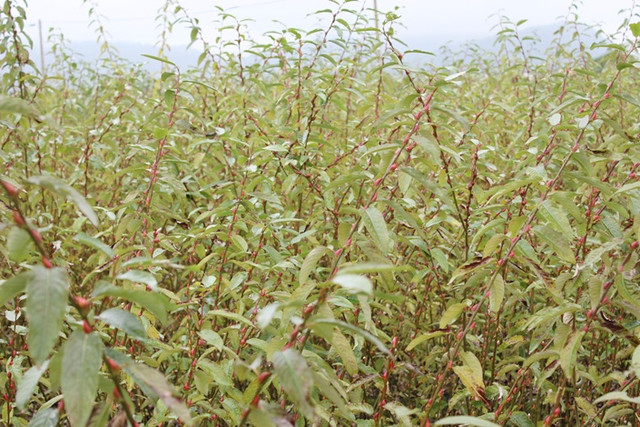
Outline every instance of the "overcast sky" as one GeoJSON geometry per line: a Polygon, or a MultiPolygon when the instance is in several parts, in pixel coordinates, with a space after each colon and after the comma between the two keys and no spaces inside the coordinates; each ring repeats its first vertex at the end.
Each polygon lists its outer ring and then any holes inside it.
{"type": "MultiPolygon", "coordinates": [[[[480,38],[491,34],[491,28],[498,22],[494,14],[502,13],[514,21],[528,19],[527,25],[545,25],[565,18],[571,1],[565,0],[378,0],[378,7],[382,10],[391,10],[397,5],[405,28],[402,33],[410,37],[429,36],[449,37],[457,39],[461,37],[480,38]]],[[[326,0],[179,0],[180,4],[194,16],[199,17],[203,26],[212,22],[218,13],[214,6],[221,6],[238,18],[249,18],[255,21],[247,24],[251,34],[258,35],[267,30],[281,28],[272,21],[277,20],[289,26],[300,28],[309,28],[317,22],[317,17],[307,17],[310,12],[334,6],[326,0]]],[[[164,0],[104,0],[95,2],[99,11],[105,18],[105,26],[114,41],[125,41],[152,44],[158,40],[155,18],[158,10],[164,4],[164,0]]],[[[95,32],[90,29],[88,15],[90,3],[84,3],[80,0],[26,0],[30,34],[35,35],[36,21],[41,20],[46,38],[48,28],[53,27],[60,31],[73,42],[95,40],[95,32]]],[[[631,6],[633,0],[578,0],[580,20],[586,23],[600,23],[607,31],[613,31],[623,21],[619,11],[631,6]]],[[[171,38],[174,44],[187,44],[189,35],[188,29],[181,29],[171,38]]],[[[373,7],[373,0],[361,0],[348,5],[354,9],[359,9],[362,4],[373,7]]]]}

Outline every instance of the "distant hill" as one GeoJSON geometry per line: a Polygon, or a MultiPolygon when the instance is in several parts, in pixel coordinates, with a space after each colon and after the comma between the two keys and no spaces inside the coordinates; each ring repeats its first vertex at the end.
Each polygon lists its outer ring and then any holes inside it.
{"type": "MultiPolygon", "coordinates": [[[[442,60],[441,49],[444,45],[453,52],[463,50],[465,45],[472,44],[482,49],[494,51],[496,36],[490,36],[478,39],[472,39],[458,36],[453,38],[446,35],[426,35],[422,36],[405,37],[401,40],[407,45],[406,49],[417,49],[432,52],[434,56],[429,57],[428,61],[439,66],[442,60]]],[[[161,63],[142,56],[143,54],[156,55],[159,49],[155,46],[146,44],[119,42],[112,42],[111,45],[116,48],[120,55],[131,62],[144,64],[145,68],[151,71],[157,71],[161,69],[161,63]]],[[[559,23],[542,26],[525,27],[520,30],[522,37],[532,37],[536,38],[535,48],[532,53],[540,56],[554,41],[556,37],[554,33],[561,27],[559,23]]],[[[173,46],[167,56],[182,69],[195,67],[200,53],[195,48],[189,49],[183,46],[173,46]]],[[[69,48],[81,59],[92,61],[98,58],[100,49],[99,44],[92,42],[69,43],[69,48]]],[[[590,32],[581,27],[581,39],[588,47],[595,40],[594,31],[590,32]]],[[[571,35],[567,32],[563,39],[569,42],[571,35]]],[[[412,56],[406,59],[410,60],[419,56],[412,56]]],[[[39,58],[35,52],[33,58],[39,58]]],[[[420,61],[424,61],[423,55],[420,61]]]]}

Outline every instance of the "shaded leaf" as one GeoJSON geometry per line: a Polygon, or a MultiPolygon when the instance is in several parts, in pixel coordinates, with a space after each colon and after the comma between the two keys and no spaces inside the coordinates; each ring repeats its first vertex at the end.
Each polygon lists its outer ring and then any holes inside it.
{"type": "Polygon", "coordinates": [[[357,361],[348,339],[340,332],[337,329],[333,334],[332,338],[331,343],[340,357],[348,373],[352,376],[358,374],[358,368],[357,361]]]}
{"type": "Polygon", "coordinates": [[[144,308],[155,315],[162,323],[167,323],[166,297],[158,293],[143,291],[144,290],[126,289],[114,286],[106,282],[102,282],[99,286],[97,286],[92,295],[95,298],[106,296],[112,296],[121,298],[125,300],[133,302],[144,308]]]}
{"type": "Polygon", "coordinates": [[[23,261],[26,257],[32,245],[30,234],[25,230],[19,227],[12,227],[7,238],[7,248],[9,251],[9,257],[14,261],[18,263],[23,261]]]}
{"type": "Polygon", "coordinates": [[[314,269],[317,263],[325,254],[330,253],[329,249],[323,246],[312,249],[305,258],[301,267],[298,275],[299,281],[300,286],[304,285],[308,279],[310,274],[314,269]]]}
{"type": "Polygon", "coordinates": [[[15,400],[19,409],[23,410],[30,399],[43,373],[47,370],[50,361],[46,361],[41,365],[35,365],[28,369],[18,383],[15,400]]]}
{"type": "Polygon", "coordinates": [[[462,312],[467,306],[467,303],[455,303],[448,307],[447,309],[443,314],[441,318],[438,326],[442,329],[454,322],[462,312]]]}
{"type": "Polygon", "coordinates": [[[64,347],[63,353],[61,384],[65,402],[65,410],[72,426],[85,426],[91,414],[94,400],[98,387],[98,376],[100,367],[102,363],[102,340],[93,333],[87,334],[80,330],[76,330],[69,338],[64,347]]]}
{"type": "Polygon", "coordinates": [[[325,324],[337,326],[343,329],[360,335],[364,338],[369,341],[373,344],[381,351],[387,354],[390,354],[389,350],[386,347],[379,339],[370,333],[350,324],[339,320],[329,319],[319,319],[315,318],[309,323],[309,327],[315,324],[325,324]]]}
{"type": "Polygon", "coordinates": [[[40,364],[44,362],[58,339],[58,335],[61,329],[64,316],[66,311],[69,285],[66,271],[59,267],[48,269],[42,266],[35,266],[28,277],[27,288],[27,318],[29,322],[28,343],[30,353],[36,364],[40,364]]]}
{"type": "Polygon", "coordinates": [[[274,372],[283,388],[289,397],[293,400],[297,407],[305,416],[309,418],[313,416],[314,410],[309,401],[309,396],[313,382],[312,372],[304,359],[296,350],[290,348],[280,352],[279,350],[273,354],[273,360],[274,372]]]}
{"type": "Polygon", "coordinates": [[[56,427],[58,424],[59,416],[59,412],[57,408],[46,408],[40,410],[33,416],[28,425],[28,427],[56,427]]]}
{"type": "Polygon", "coordinates": [[[42,175],[29,178],[28,182],[43,187],[56,194],[64,197],[69,201],[75,204],[78,209],[85,215],[94,226],[98,226],[98,218],[90,204],[87,201],[81,194],[72,187],[60,179],[50,175],[42,175]]]}
{"type": "Polygon", "coordinates": [[[445,334],[441,331],[436,331],[434,332],[433,332],[422,334],[412,340],[407,346],[405,350],[406,351],[410,351],[412,350],[420,344],[430,339],[439,337],[445,334]]]}
{"type": "Polygon", "coordinates": [[[154,395],[148,397],[154,400],[160,399],[165,405],[185,423],[188,425],[192,425],[192,419],[189,411],[186,405],[174,395],[173,389],[164,376],[158,371],[145,365],[137,363],[126,364],[127,372],[131,373],[134,380],[144,389],[151,390],[154,395]]]}
{"type": "Polygon", "coordinates": [[[497,274],[491,286],[489,299],[490,305],[490,310],[494,313],[498,312],[502,304],[504,298],[505,288],[504,281],[501,275],[497,274]]]}
{"type": "Polygon", "coordinates": [[[373,206],[363,210],[362,216],[365,226],[369,232],[377,246],[384,255],[391,250],[390,244],[391,244],[387,225],[381,212],[373,206]]]}
{"type": "Polygon", "coordinates": [[[14,276],[6,280],[0,284],[0,306],[4,305],[10,300],[14,298],[25,291],[27,284],[31,279],[33,275],[31,271],[25,271],[14,276]]]}
{"type": "Polygon", "coordinates": [[[573,368],[575,367],[577,355],[577,352],[581,344],[582,337],[583,337],[585,332],[582,330],[573,333],[567,341],[564,347],[560,352],[560,364],[567,378],[573,378],[573,368]]]}
{"type": "Polygon", "coordinates": [[[79,232],[73,239],[92,248],[100,251],[110,257],[114,257],[116,255],[111,248],[107,245],[98,239],[87,234],[83,232],[79,232]]]}

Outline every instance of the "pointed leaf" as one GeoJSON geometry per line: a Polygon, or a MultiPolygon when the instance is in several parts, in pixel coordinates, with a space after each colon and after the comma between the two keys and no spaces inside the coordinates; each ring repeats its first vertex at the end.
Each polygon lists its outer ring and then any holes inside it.
{"type": "Polygon", "coordinates": [[[302,287],[308,279],[310,274],[314,269],[317,263],[325,254],[330,253],[329,249],[323,246],[321,246],[313,249],[308,253],[304,260],[299,272],[299,283],[302,287]]]}
{"type": "Polygon", "coordinates": [[[9,251],[9,258],[18,263],[23,261],[27,256],[32,245],[31,238],[27,231],[19,227],[12,227],[7,238],[7,248],[9,251]]]}
{"type": "Polygon", "coordinates": [[[202,359],[198,362],[197,366],[208,374],[212,379],[216,383],[221,386],[233,387],[233,383],[231,379],[220,365],[214,362],[202,359]]]}
{"type": "Polygon", "coordinates": [[[296,350],[290,348],[281,352],[278,351],[273,354],[273,359],[274,371],[281,385],[287,394],[297,406],[297,407],[306,417],[311,418],[314,412],[313,406],[309,403],[309,396],[313,382],[312,372],[305,360],[296,350]]]}
{"type": "Polygon", "coordinates": [[[332,337],[331,343],[340,357],[348,373],[353,376],[358,373],[358,366],[357,361],[348,339],[339,331],[335,330],[332,337]]]}
{"type": "Polygon", "coordinates": [[[58,335],[61,329],[64,316],[66,311],[69,285],[66,271],[59,267],[48,269],[43,266],[37,266],[32,269],[27,285],[27,318],[29,322],[28,336],[27,340],[30,353],[36,364],[40,364],[44,362],[58,339],[58,335]]]}
{"type": "Polygon", "coordinates": [[[577,352],[581,344],[582,337],[583,337],[585,332],[582,330],[573,333],[567,341],[563,348],[560,352],[560,364],[567,378],[573,378],[573,368],[575,367],[577,355],[577,352]]]}
{"type": "Polygon", "coordinates": [[[103,347],[102,340],[93,333],[87,334],[80,330],[76,330],[69,338],[64,347],[62,367],[61,385],[65,403],[65,410],[72,426],[85,426],[91,414],[94,400],[98,387],[99,370],[102,363],[102,351],[103,347]]]}
{"type": "Polygon", "coordinates": [[[440,329],[442,329],[454,322],[462,312],[467,306],[467,303],[455,303],[448,307],[442,316],[440,320],[439,325],[440,329]]]}
{"type": "Polygon", "coordinates": [[[446,417],[432,424],[435,426],[446,425],[463,425],[479,427],[500,427],[500,425],[480,418],[469,416],[452,416],[450,417],[446,417]]]}
{"type": "Polygon", "coordinates": [[[116,279],[132,281],[132,282],[141,283],[149,286],[152,290],[157,291],[157,281],[155,277],[150,273],[145,271],[135,270],[130,270],[126,272],[119,274],[116,279]]]}
{"type": "Polygon", "coordinates": [[[28,427],[57,427],[59,419],[59,410],[56,408],[46,408],[40,410],[33,416],[28,425],[28,427]]]}
{"type": "Polygon", "coordinates": [[[562,234],[548,226],[542,226],[540,227],[535,227],[534,229],[535,235],[548,243],[561,260],[573,264],[577,261],[566,237],[562,234]]]}
{"type": "Polygon", "coordinates": [[[186,405],[179,399],[175,396],[172,387],[163,375],[158,371],[145,365],[137,363],[126,365],[126,369],[143,390],[151,390],[154,395],[148,397],[154,400],[159,399],[175,414],[187,425],[192,425],[192,419],[189,411],[186,405]]]}
{"type": "Polygon", "coordinates": [[[162,295],[162,294],[133,289],[125,289],[111,285],[107,283],[96,288],[92,295],[95,298],[103,296],[112,296],[121,298],[135,303],[152,313],[163,323],[167,324],[166,297],[162,295]]]}
{"type": "Polygon", "coordinates": [[[372,295],[373,291],[373,285],[371,281],[366,277],[361,275],[349,274],[340,274],[332,279],[332,282],[339,285],[343,288],[348,292],[354,294],[361,294],[372,295]]]}
{"type": "Polygon", "coordinates": [[[98,250],[102,252],[111,258],[115,256],[115,254],[111,247],[110,247],[98,239],[87,234],[83,232],[79,232],[73,239],[92,248],[98,250]]]}
{"type": "Polygon", "coordinates": [[[381,351],[386,354],[390,354],[390,352],[382,342],[375,336],[368,332],[357,327],[347,323],[339,320],[329,319],[318,319],[314,318],[309,324],[310,327],[317,324],[325,324],[337,326],[343,329],[360,335],[364,338],[369,341],[373,344],[381,351]]]}
{"type": "Polygon", "coordinates": [[[407,346],[405,350],[407,352],[412,350],[420,344],[430,339],[439,337],[440,336],[444,335],[444,332],[440,331],[436,331],[434,332],[426,333],[419,336],[413,339],[407,346]]]}
{"type": "Polygon", "coordinates": [[[205,329],[198,332],[199,336],[203,339],[210,345],[214,347],[220,351],[224,345],[222,337],[216,332],[210,329],[205,329]]]}
{"type": "Polygon", "coordinates": [[[109,325],[120,329],[134,338],[140,340],[146,340],[148,337],[140,319],[135,315],[127,311],[117,308],[111,308],[101,313],[97,318],[101,320],[109,325]]]}
{"type": "Polygon", "coordinates": [[[6,280],[0,284],[0,306],[4,306],[8,301],[23,293],[26,288],[27,284],[32,278],[32,271],[27,271],[18,274],[6,280]]]}
{"type": "Polygon", "coordinates": [[[72,187],[60,179],[51,175],[32,176],[28,181],[28,182],[45,188],[54,193],[64,197],[69,201],[75,204],[78,209],[85,215],[94,226],[98,226],[98,218],[90,204],[87,201],[81,194],[72,187]]]}
{"type": "Polygon", "coordinates": [[[552,205],[552,200],[547,198],[539,207],[538,216],[542,218],[554,229],[564,235],[567,240],[571,240],[575,234],[566,214],[564,211],[552,205]]]}
{"type": "Polygon", "coordinates": [[[505,288],[504,281],[501,275],[497,274],[491,286],[489,299],[490,305],[490,310],[494,313],[498,312],[502,304],[504,298],[505,288]]]}
{"type": "Polygon", "coordinates": [[[41,365],[33,365],[24,375],[18,384],[16,396],[16,403],[19,409],[23,410],[25,406],[29,401],[43,373],[47,370],[50,361],[46,361],[41,365]]]}
{"type": "Polygon", "coordinates": [[[362,211],[362,216],[365,226],[369,232],[377,246],[383,254],[387,254],[391,248],[390,245],[390,239],[387,225],[381,212],[374,207],[370,207],[362,211]]]}

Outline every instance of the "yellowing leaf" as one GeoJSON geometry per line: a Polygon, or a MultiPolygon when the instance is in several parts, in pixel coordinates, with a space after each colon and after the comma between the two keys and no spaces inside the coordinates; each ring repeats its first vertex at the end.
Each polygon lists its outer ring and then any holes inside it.
{"type": "Polygon", "coordinates": [[[502,302],[504,298],[505,288],[504,281],[501,275],[497,274],[491,286],[489,299],[490,305],[490,309],[493,313],[497,313],[501,306],[502,302]]]}
{"type": "Polygon", "coordinates": [[[442,329],[454,322],[462,312],[467,305],[467,303],[455,303],[448,307],[442,316],[439,323],[439,327],[442,329]]]}
{"type": "Polygon", "coordinates": [[[582,338],[585,332],[581,330],[576,332],[576,331],[570,336],[565,345],[560,352],[560,364],[567,378],[572,378],[573,373],[573,369],[575,366],[577,356],[577,352],[580,346],[582,338]]]}
{"type": "Polygon", "coordinates": [[[340,357],[348,373],[353,376],[357,374],[358,370],[357,361],[350,344],[348,339],[336,328],[334,331],[331,343],[340,357]]]}

